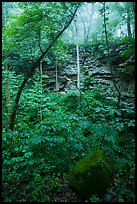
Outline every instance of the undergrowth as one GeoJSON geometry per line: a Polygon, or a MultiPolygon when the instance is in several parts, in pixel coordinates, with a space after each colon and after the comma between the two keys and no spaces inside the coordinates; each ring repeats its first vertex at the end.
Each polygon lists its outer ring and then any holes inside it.
{"type": "Polygon", "coordinates": [[[31,88],[29,92],[25,91],[22,96],[20,106],[18,112],[17,119],[14,131],[10,131],[7,125],[3,128],[2,143],[2,190],[3,202],[54,202],[54,195],[62,192],[63,187],[61,180],[65,179],[65,175],[70,168],[78,161],[91,151],[97,149],[103,149],[107,155],[111,156],[117,161],[111,185],[106,194],[101,197],[94,195],[86,202],[100,202],[104,201],[109,202],[130,202],[135,201],[135,136],[134,132],[135,122],[135,111],[131,109],[126,109],[122,108],[117,111],[115,102],[110,102],[106,100],[106,93],[101,95],[95,90],[94,92],[88,91],[83,92],[80,98],[80,104],[77,99],[80,93],[75,89],[70,90],[69,92],[63,95],[59,93],[45,93],[44,95],[42,111],[43,113],[43,119],[41,122],[39,108],[40,100],[37,96],[37,91],[31,88]]]}

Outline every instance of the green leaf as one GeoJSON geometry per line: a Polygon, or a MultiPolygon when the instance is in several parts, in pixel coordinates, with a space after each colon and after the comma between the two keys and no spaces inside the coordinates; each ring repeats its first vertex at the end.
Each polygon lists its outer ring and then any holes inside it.
{"type": "Polygon", "coordinates": [[[94,108],[95,112],[100,112],[101,110],[101,108],[97,107],[98,108],[94,108]]]}
{"type": "Polygon", "coordinates": [[[32,153],[30,152],[26,152],[24,155],[24,157],[28,158],[31,157],[32,153]]]}
{"type": "Polygon", "coordinates": [[[42,179],[41,175],[38,173],[37,173],[34,178],[35,183],[36,182],[40,182],[42,179]]]}

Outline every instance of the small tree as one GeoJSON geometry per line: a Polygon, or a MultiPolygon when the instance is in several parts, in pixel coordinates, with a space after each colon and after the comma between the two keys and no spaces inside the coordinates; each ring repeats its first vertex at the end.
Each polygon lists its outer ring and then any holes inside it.
{"type": "Polygon", "coordinates": [[[101,9],[100,10],[102,17],[103,15],[104,26],[104,30],[105,34],[106,42],[107,53],[109,66],[113,82],[115,88],[118,94],[118,98],[117,107],[118,109],[120,105],[121,96],[121,93],[118,88],[117,84],[114,78],[114,75],[112,67],[110,61],[110,57],[109,44],[108,37],[107,26],[108,16],[107,18],[106,13],[108,9],[108,7],[106,7],[106,3],[104,2],[102,2],[103,8],[101,9]]]}
{"type": "Polygon", "coordinates": [[[6,101],[8,116],[8,118],[10,118],[11,110],[11,104],[10,89],[9,75],[8,66],[7,68],[7,64],[5,61],[4,66],[4,67],[6,75],[5,87],[6,95],[6,101]]]}
{"type": "MultiPolygon", "coordinates": [[[[66,9],[66,10],[62,7],[61,3],[52,2],[46,3],[46,8],[43,2],[28,2],[24,4],[23,5],[23,11],[20,15],[15,17],[8,26],[9,26],[9,31],[7,28],[5,31],[5,37],[7,32],[10,41],[13,41],[12,37],[13,36],[15,44],[15,46],[18,45],[22,45],[23,47],[24,40],[28,38],[29,39],[31,35],[34,36],[39,37],[38,34],[39,28],[40,28],[44,27],[43,32],[45,32],[47,41],[45,42],[44,40],[44,48],[42,54],[40,54],[37,51],[36,46],[34,50],[37,55],[36,56],[36,60],[33,61],[22,83],[19,88],[15,101],[12,114],[11,113],[10,124],[10,129],[13,130],[15,123],[16,115],[20,98],[22,92],[24,88],[24,87],[30,78],[32,78],[35,73],[36,68],[38,67],[40,62],[52,47],[55,43],[57,40],[68,27],[71,23],[80,5],[80,2],[76,3],[69,3],[71,8],[71,14],[70,11],[66,9]],[[52,13],[50,14],[52,15],[47,15],[48,12],[52,13]],[[20,44],[17,43],[20,38],[20,44]],[[9,35],[11,32],[12,36],[11,37],[9,35]],[[55,20],[59,18],[59,21],[55,20]]],[[[30,46],[30,51],[32,48],[32,46],[30,46]]]]}

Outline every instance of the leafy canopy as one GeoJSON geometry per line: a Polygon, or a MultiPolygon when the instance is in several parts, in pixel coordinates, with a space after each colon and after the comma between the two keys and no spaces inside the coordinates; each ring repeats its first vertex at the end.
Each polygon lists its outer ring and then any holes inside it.
{"type": "MultiPolygon", "coordinates": [[[[59,32],[70,19],[72,15],[68,9],[64,8],[63,4],[59,2],[29,2],[23,3],[25,2],[22,2],[18,3],[18,8],[22,10],[16,14],[13,13],[8,19],[8,23],[4,26],[3,33],[3,47],[4,57],[5,57],[11,52],[15,53],[20,55],[20,57],[29,58],[33,59],[38,57],[40,55],[41,51],[42,50],[40,49],[45,50],[49,44],[56,36],[59,32]],[[40,48],[41,45],[41,49],[40,48]]],[[[69,6],[72,12],[74,11],[77,5],[77,3],[69,3],[69,6]]]]}

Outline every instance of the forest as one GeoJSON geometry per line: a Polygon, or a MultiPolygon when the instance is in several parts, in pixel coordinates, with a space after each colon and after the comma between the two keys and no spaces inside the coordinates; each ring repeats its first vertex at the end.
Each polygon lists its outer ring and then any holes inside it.
{"type": "Polygon", "coordinates": [[[135,2],[2,2],[2,202],[135,202],[135,2]]]}

